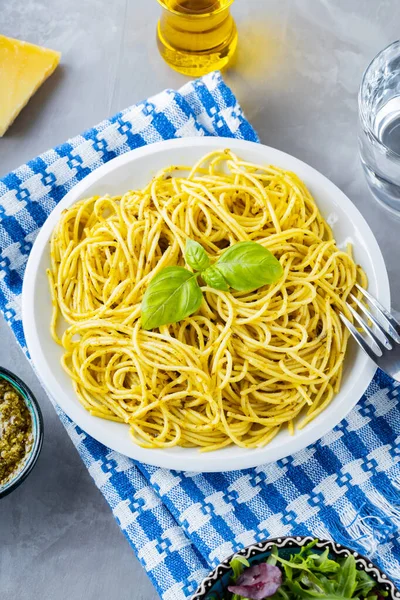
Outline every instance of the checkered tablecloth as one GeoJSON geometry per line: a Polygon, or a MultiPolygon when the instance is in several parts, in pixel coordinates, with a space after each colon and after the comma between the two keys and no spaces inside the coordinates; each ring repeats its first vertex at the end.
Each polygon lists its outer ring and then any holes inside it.
{"type": "MultiPolygon", "coordinates": [[[[56,406],[59,416],[94,480],[106,499],[120,527],[164,600],[182,600],[189,598],[208,571],[229,554],[255,541],[287,534],[310,534],[347,544],[374,559],[396,582],[400,584],[400,420],[399,385],[379,371],[368,391],[348,417],[320,441],[295,455],[255,469],[218,474],[200,474],[176,472],[137,463],[103,446],[81,430],[56,406]]],[[[244,116],[237,100],[217,72],[189,83],[178,91],[167,90],[122,112],[29,162],[0,180],[0,307],[21,346],[26,350],[20,312],[22,280],[28,256],[39,229],[53,208],[74,185],[89,173],[112,158],[139,146],[175,137],[208,135],[234,137],[257,141],[257,135],[244,116]]]]}

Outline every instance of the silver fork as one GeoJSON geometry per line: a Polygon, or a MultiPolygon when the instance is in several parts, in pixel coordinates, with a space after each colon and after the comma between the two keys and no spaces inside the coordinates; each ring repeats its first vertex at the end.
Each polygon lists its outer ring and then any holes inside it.
{"type": "Polygon", "coordinates": [[[385,372],[393,378],[400,382],[400,322],[386,309],[372,295],[356,283],[356,287],[376,310],[378,318],[373,315],[363,303],[352,294],[350,296],[360,310],[373,325],[375,327],[375,331],[370,327],[356,310],[347,303],[348,310],[352,313],[354,319],[360,326],[366,335],[364,337],[342,312],[339,315],[342,321],[346,326],[355,340],[373,361],[385,372]]]}

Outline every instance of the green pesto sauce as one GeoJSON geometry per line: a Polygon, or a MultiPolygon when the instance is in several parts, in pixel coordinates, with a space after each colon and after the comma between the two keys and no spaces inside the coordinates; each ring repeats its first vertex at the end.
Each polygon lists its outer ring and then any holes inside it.
{"type": "Polygon", "coordinates": [[[30,413],[23,398],[9,382],[0,377],[0,484],[4,484],[13,474],[17,472],[19,467],[32,446],[33,441],[32,428],[32,421],[30,413]]]}

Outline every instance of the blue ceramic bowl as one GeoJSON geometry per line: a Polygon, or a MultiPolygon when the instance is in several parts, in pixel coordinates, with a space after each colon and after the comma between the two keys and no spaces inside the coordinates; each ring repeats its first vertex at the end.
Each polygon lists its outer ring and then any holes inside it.
{"type": "Polygon", "coordinates": [[[6,369],[0,367],[0,378],[8,381],[24,399],[31,416],[32,422],[33,443],[31,449],[25,458],[21,466],[9,480],[5,483],[0,485],[0,498],[6,496],[18,487],[27,477],[32,470],[39,456],[41,450],[43,439],[43,421],[41,411],[38,403],[31,391],[24,383],[21,379],[6,369]]]}
{"type": "MultiPolygon", "coordinates": [[[[328,547],[331,558],[346,557],[351,554],[355,557],[358,568],[364,570],[375,579],[380,586],[388,592],[387,600],[400,600],[400,592],[381,570],[360,554],[342,545],[329,541],[319,540],[313,550],[321,553],[328,547]]],[[[253,565],[265,561],[271,552],[274,545],[279,549],[279,555],[285,558],[300,551],[301,547],[312,541],[314,537],[282,537],[255,544],[250,546],[235,554],[243,556],[253,565]]],[[[223,600],[232,574],[229,564],[233,556],[225,560],[209,574],[207,578],[203,581],[191,600],[223,600]]]]}

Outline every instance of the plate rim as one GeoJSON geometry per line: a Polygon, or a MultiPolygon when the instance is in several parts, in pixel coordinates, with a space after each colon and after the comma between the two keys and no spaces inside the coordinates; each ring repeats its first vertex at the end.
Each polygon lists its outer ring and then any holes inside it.
{"type": "MultiPolygon", "coordinates": [[[[138,159],[165,151],[174,147],[180,148],[191,147],[208,147],[212,150],[232,147],[233,151],[238,153],[250,149],[275,153],[275,162],[288,160],[295,163],[300,169],[308,171],[313,178],[318,180],[345,205],[349,220],[357,222],[356,230],[361,230],[368,239],[368,253],[371,265],[379,285],[378,295],[381,302],[390,308],[390,291],[388,275],[381,250],[375,237],[367,222],[358,209],[340,188],[312,166],[292,155],[266,145],[233,138],[224,138],[203,136],[165,140],[134,149],[111,160],[93,171],[72,187],[52,211],[41,228],[32,248],[28,259],[23,282],[22,297],[22,320],[28,350],[35,370],[48,395],[54,399],[55,395],[51,390],[57,388],[57,380],[53,377],[39,343],[40,336],[35,323],[32,298],[39,264],[50,234],[62,211],[80,198],[87,188],[101,178],[111,173],[117,168],[138,159]],[[44,382],[48,378],[54,384],[49,386],[44,382]]],[[[98,432],[95,424],[97,420],[85,411],[87,418],[80,411],[83,407],[64,400],[63,394],[56,394],[58,404],[71,420],[92,437],[106,446],[131,458],[157,467],[196,472],[219,472],[250,468],[275,461],[294,454],[319,440],[343,420],[361,398],[372,379],[376,370],[375,365],[365,356],[362,378],[358,378],[351,390],[356,399],[341,407],[333,428],[327,421],[323,427],[313,425],[313,420],[306,428],[308,435],[306,440],[299,435],[293,437],[288,451],[268,446],[261,449],[248,449],[239,457],[234,458],[234,468],[227,464],[227,457],[213,453],[209,454],[213,459],[206,461],[207,454],[186,452],[186,456],[177,455],[167,449],[147,449],[139,447],[132,442],[132,452],[127,453],[122,443],[107,443],[98,432]],[[204,466],[205,460],[207,464],[206,470],[204,466]]]]}

